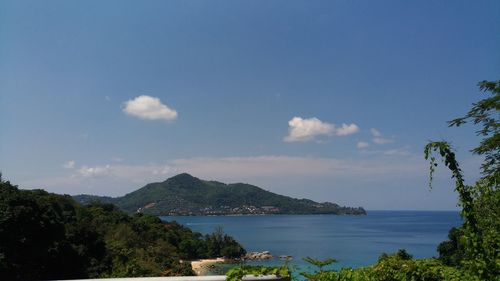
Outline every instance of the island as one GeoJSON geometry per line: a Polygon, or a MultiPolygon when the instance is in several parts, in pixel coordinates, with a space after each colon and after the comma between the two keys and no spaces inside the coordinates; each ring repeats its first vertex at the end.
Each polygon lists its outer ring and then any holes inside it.
{"type": "Polygon", "coordinates": [[[150,183],[139,189],[121,197],[106,197],[91,195],[77,195],[73,198],[79,202],[85,204],[97,201],[114,204],[123,210],[130,213],[138,212],[162,216],[195,215],[254,215],[277,214],[302,214],[366,215],[366,211],[361,207],[349,207],[341,206],[335,203],[327,202],[320,203],[307,199],[298,199],[274,193],[253,185],[242,183],[227,184],[216,181],[209,181],[203,180],[183,172],[162,182],[150,183]]]}

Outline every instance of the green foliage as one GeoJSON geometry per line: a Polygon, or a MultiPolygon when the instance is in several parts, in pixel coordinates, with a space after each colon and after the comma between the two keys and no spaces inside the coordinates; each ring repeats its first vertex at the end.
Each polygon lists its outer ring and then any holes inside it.
{"type": "Polygon", "coordinates": [[[291,280],[291,273],[289,268],[287,264],[280,267],[254,266],[246,266],[244,265],[240,267],[236,267],[229,270],[226,274],[226,281],[241,281],[245,275],[261,276],[268,275],[275,275],[279,277],[283,280],[291,280]]]}
{"type": "Polygon", "coordinates": [[[330,258],[324,260],[320,260],[309,257],[306,257],[302,259],[319,270],[316,270],[318,271],[312,273],[306,272],[300,272],[300,274],[304,277],[309,280],[315,281],[326,280],[336,280],[335,277],[338,273],[334,270],[325,270],[325,268],[338,262],[336,259],[330,258]]]}
{"type": "Polygon", "coordinates": [[[396,254],[395,254],[398,259],[403,260],[410,260],[414,257],[412,255],[408,253],[405,249],[399,249],[397,253],[396,251],[396,254]]]}
{"type": "Polygon", "coordinates": [[[214,257],[239,258],[240,258],[246,254],[246,252],[241,245],[240,245],[231,237],[225,234],[224,233],[221,227],[217,227],[213,233],[205,236],[207,256],[214,257]]]}
{"type": "Polygon", "coordinates": [[[321,271],[325,269],[324,268],[328,266],[338,262],[336,259],[330,258],[324,260],[320,260],[309,257],[304,257],[303,260],[316,267],[321,271]]]}
{"type": "Polygon", "coordinates": [[[426,159],[430,159],[430,185],[437,163],[436,158],[433,153],[439,154],[447,168],[452,172],[452,176],[455,180],[455,189],[459,195],[459,204],[462,208],[461,213],[464,223],[459,232],[450,234],[450,240],[441,244],[439,250],[445,263],[465,269],[472,274],[486,280],[492,280],[500,275],[500,192],[498,188],[500,177],[500,129],[500,81],[490,82],[484,81],[479,84],[481,91],[488,92],[493,96],[474,104],[471,110],[463,117],[455,119],[449,122],[450,126],[459,126],[470,121],[483,127],[476,133],[483,137],[478,147],[472,150],[473,154],[485,155],[485,160],[482,166],[483,178],[472,185],[466,185],[456,157],[449,144],[443,141],[430,143],[426,145],[424,152],[426,159]]]}
{"type": "Polygon", "coordinates": [[[427,280],[431,281],[446,280],[478,280],[465,272],[455,268],[443,265],[439,260],[433,259],[412,260],[411,256],[401,255],[401,251],[393,255],[389,255],[379,259],[379,262],[370,268],[371,280],[378,280],[382,281],[389,280],[427,280]]]}
{"type": "Polygon", "coordinates": [[[487,177],[495,179],[498,184],[500,169],[500,90],[500,80],[496,81],[483,81],[478,84],[481,91],[491,94],[491,97],[486,98],[474,104],[472,108],[465,116],[449,121],[449,126],[459,126],[469,122],[482,125],[481,129],[476,132],[478,136],[482,136],[483,138],[478,146],[471,151],[475,154],[484,155],[486,159],[482,165],[483,174],[487,177]]]}
{"type": "Polygon", "coordinates": [[[205,237],[175,222],[164,222],[155,216],[143,214],[128,215],[112,204],[92,203],[84,206],[76,203],[71,197],[53,194],[40,190],[28,191],[19,189],[8,182],[0,181],[0,280],[68,279],[81,278],[180,275],[193,275],[190,264],[180,260],[222,256],[239,257],[246,252],[233,238],[224,234],[221,229],[216,233],[205,237]]]}
{"type": "Polygon", "coordinates": [[[431,281],[468,281],[479,280],[478,278],[456,268],[443,265],[439,260],[433,259],[413,260],[411,255],[404,250],[400,250],[396,253],[391,255],[383,254],[375,265],[358,269],[344,268],[338,270],[324,270],[323,267],[331,263],[319,262],[313,259],[306,259],[310,264],[315,266],[319,269],[312,273],[303,272],[300,274],[310,281],[411,281],[416,281],[420,280],[431,281]]]}
{"type": "Polygon", "coordinates": [[[460,237],[463,236],[463,232],[461,228],[457,228],[453,227],[449,232],[448,237],[450,239],[439,244],[437,249],[439,254],[439,258],[442,263],[449,266],[453,266],[458,267],[464,258],[464,251],[463,246],[460,240],[460,237]]]}
{"type": "Polygon", "coordinates": [[[0,181],[0,269],[0,280],[46,279],[56,277],[63,279],[74,276],[91,277],[96,276],[99,271],[106,269],[107,265],[104,242],[92,228],[87,228],[77,225],[78,217],[75,202],[68,196],[62,196],[51,194],[41,190],[27,191],[21,191],[8,182],[0,181]]]}
{"type": "Polygon", "coordinates": [[[472,192],[470,187],[465,185],[463,176],[454,152],[448,143],[443,141],[431,142],[426,145],[424,151],[424,156],[426,160],[430,159],[429,187],[433,187],[431,185],[435,168],[438,164],[435,156],[432,156],[433,153],[438,153],[443,159],[444,164],[452,173],[452,178],[455,179],[455,190],[459,195],[459,204],[462,208],[461,215],[467,220],[466,222],[472,226],[470,227],[476,227],[476,219],[472,210],[473,206],[472,192]]]}

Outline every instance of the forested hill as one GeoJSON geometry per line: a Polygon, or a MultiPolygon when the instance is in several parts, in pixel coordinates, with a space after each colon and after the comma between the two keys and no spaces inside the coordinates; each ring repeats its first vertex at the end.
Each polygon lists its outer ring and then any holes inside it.
{"type": "Polygon", "coordinates": [[[193,275],[190,263],[181,261],[218,257],[239,258],[246,253],[243,247],[231,237],[223,233],[221,229],[211,234],[202,235],[174,222],[164,222],[156,216],[145,214],[130,215],[118,209],[115,205],[96,202],[84,205],[76,203],[70,196],[54,194],[41,190],[21,190],[7,181],[3,181],[0,173],[0,280],[22,281],[27,280],[56,280],[120,277],[129,277],[193,275]]]}
{"type": "Polygon", "coordinates": [[[177,175],[162,182],[149,184],[122,197],[113,198],[88,195],[78,195],[73,198],[82,203],[89,203],[93,201],[98,201],[115,204],[122,209],[129,212],[141,212],[159,215],[217,215],[240,214],[326,214],[349,215],[363,215],[367,212],[361,207],[356,208],[339,206],[338,204],[328,202],[320,203],[306,199],[297,199],[273,193],[252,185],[242,183],[226,184],[219,182],[202,180],[185,173],[177,175]]]}

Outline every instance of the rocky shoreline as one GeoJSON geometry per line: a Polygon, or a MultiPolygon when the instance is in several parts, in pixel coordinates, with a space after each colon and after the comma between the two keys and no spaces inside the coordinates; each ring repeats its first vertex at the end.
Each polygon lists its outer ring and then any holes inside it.
{"type": "Polygon", "coordinates": [[[226,273],[222,271],[229,269],[228,268],[224,269],[223,266],[219,266],[216,264],[225,264],[230,266],[235,265],[241,264],[241,262],[264,261],[269,260],[277,258],[284,261],[288,261],[292,259],[292,256],[285,255],[281,255],[276,257],[269,251],[262,251],[260,252],[250,252],[248,253],[240,259],[228,259],[224,258],[204,259],[193,261],[191,261],[191,266],[193,271],[195,275],[202,276],[218,274],[219,275],[226,273]]]}
{"type": "Polygon", "coordinates": [[[263,260],[267,260],[272,259],[275,257],[268,251],[264,251],[262,252],[251,252],[246,254],[243,258],[245,260],[256,261],[263,260]]]}
{"type": "MultiPolygon", "coordinates": [[[[251,252],[246,254],[243,259],[249,261],[255,261],[268,260],[276,258],[271,252],[267,251],[264,251],[260,252],[251,252]]],[[[291,260],[292,258],[292,256],[286,255],[281,255],[277,257],[282,260],[291,260]]]]}

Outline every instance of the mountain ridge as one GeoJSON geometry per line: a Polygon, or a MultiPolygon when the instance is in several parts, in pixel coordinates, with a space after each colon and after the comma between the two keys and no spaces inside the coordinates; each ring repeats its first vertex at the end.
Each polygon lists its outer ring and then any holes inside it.
{"type": "Polygon", "coordinates": [[[309,199],[299,199],[277,194],[247,183],[236,183],[226,184],[221,182],[203,180],[186,173],[182,173],[167,179],[162,182],[150,183],[121,197],[112,197],[89,195],[84,194],[73,196],[80,203],[88,203],[95,201],[114,204],[128,212],[142,212],[157,215],[231,215],[254,214],[326,214],[349,215],[363,215],[367,212],[361,207],[346,207],[330,202],[319,203],[309,199]]]}

